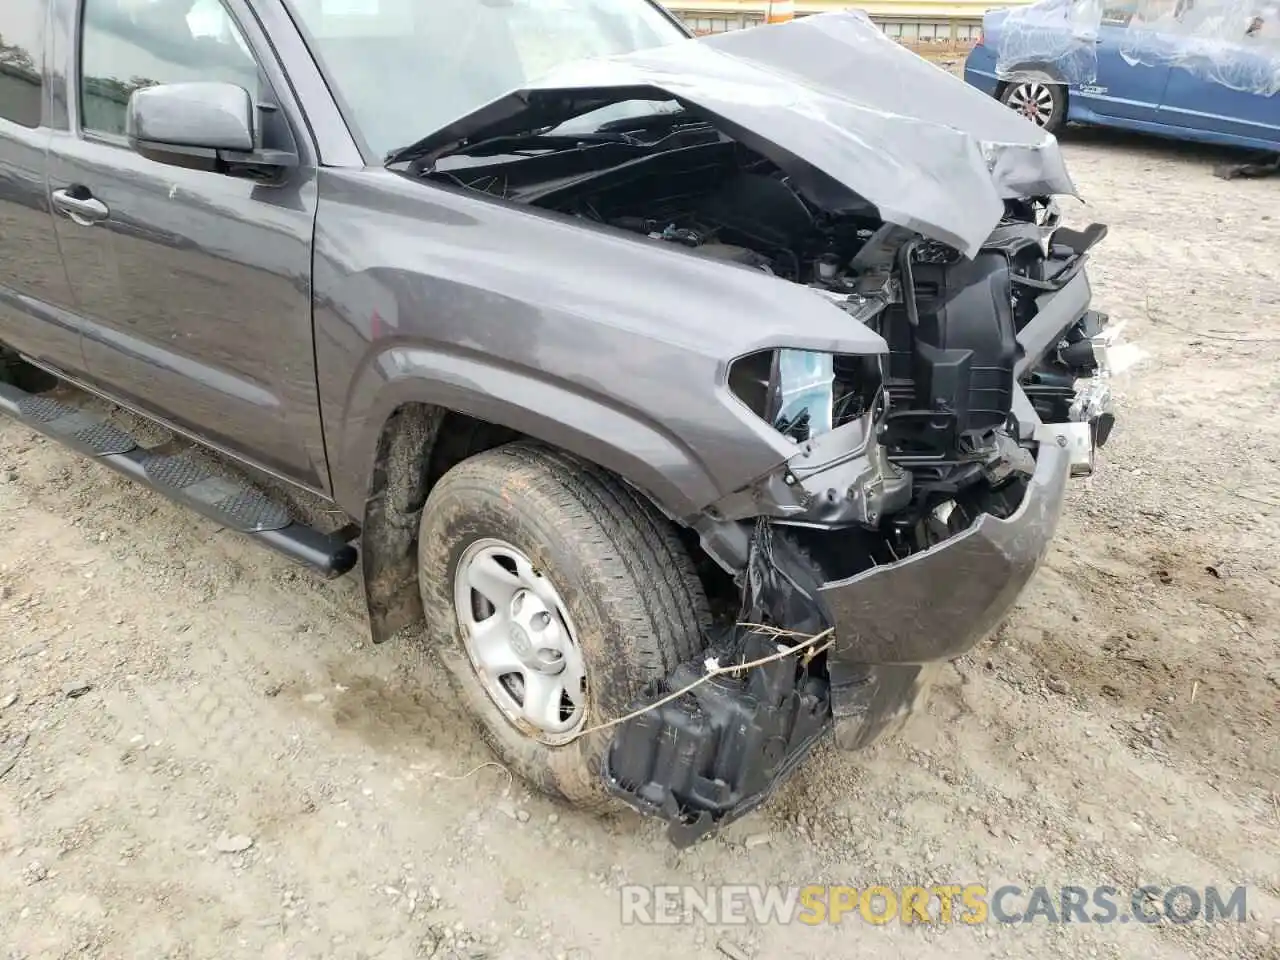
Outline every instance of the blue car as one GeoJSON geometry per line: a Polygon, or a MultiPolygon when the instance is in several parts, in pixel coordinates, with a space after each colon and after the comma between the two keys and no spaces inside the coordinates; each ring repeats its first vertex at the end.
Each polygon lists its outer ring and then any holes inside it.
{"type": "Polygon", "coordinates": [[[964,78],[970,84],[995,97],[1051,132],[1070,122],[1116,127],[1175,138],[1270,152],[1280,151],[1280,13],[1274,5],[1244,0],[1180,0],[1160,9],[1152,0],[1042,0],[1029,6],[990,11],[985,15],[983,35],[966,60],[964,78]]]}

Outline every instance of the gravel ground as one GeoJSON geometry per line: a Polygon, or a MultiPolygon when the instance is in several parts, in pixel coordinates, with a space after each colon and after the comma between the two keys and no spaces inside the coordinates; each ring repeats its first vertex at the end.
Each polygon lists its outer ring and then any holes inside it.
{"type": "Polygon", "coordinates": [[[656,825],[627,815],[601,821],[558,806],[510,782],[443,698],[444,675],[415,648],[368,647],[357,582],[324,583],[9,422],[0,424],[0,637],[0,772],[0,854],[0,956],[15,957],[806,957],[861,956],[1280,957],[1280,760],[1275,727],[1280,690],[1280,564],[1277,559],[1280,356],[1280,182],[1216,180],[1213,152],[1095,132],[1070,132],[1063,141],[1087,206],[1068,208],[1073,222],[1104,221],[1112,229],[1092,268],[1098,306],[1123,319],[1151,358],[1122,382],[1123,417],[1096,478],[1075,484],[1059,541],[1016,613],[988,642],[944,672],[930,705],[901,735],[857,756],[822,748],[770,804],[712,841],[677,856],[656,825]],[[1070,884],[1248,886],[1248,920],[1240,923],[904,925],[718,925],[622,926],[618,886],[624,883],[1070,884]]]}

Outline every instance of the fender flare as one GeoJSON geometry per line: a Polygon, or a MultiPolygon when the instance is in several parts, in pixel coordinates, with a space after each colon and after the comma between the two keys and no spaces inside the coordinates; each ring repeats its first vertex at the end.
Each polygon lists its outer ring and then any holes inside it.
{"type": "Polygon", "coordinates": [[[550,382],[528,372],[498,366],[482,358],[401,345],[382,353],[357,383],[352,395],[363,402],[349,404],[350,415],[344,421],[341,470],[335,472],[335,489],[348,512],[362,517],[361,563],[373,642],[381,643],[424,622],[417,581],[416,538],[421,509],[429,492],[428,462],[448,413],[459,414],[553,445],[612,471],[639,489],[670,517],[687,516],[720,497],[718,488],[687,447],[641,415],[617,409],[566,385],[550,382]]]}
{"type": "Polygon", "coordinates": [[[1052,66],[1040,63],[1025,63],[1001,70],[997,70],[996,75],[998,82],[996,96],[999,97],[1008,86],[1015,83],[1030,81],[1039,81],[1050,85],[1061,86],[1068,89],[1065,92],[1069,95],[1070,83],[1058,72],[1052,66]]]}
{"type": "Polygon", "coordinates": [[[721,491],[711,474],[684,442],[640,412],[619,408],[579,388],[538,376],[535,372],[500,365],[485,357],[415,345],[398,345],[384,351],[366,365],[350,391],[339,434],[338,464],[333,473],[335,500],[354,515],[362,515],[369,494],[380,436],[394,412],[408,403],[427,404],[501,426],[562,449],[609,470],[645,492],[665,512],[676,517],[690,517],[728,491],[721,491]]]}

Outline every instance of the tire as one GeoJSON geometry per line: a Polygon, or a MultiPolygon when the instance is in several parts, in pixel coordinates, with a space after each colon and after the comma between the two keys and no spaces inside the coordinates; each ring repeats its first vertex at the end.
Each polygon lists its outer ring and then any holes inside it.
{"type": "Polygon", "coordinates": [[[1049,133],[1057,133],[1064,125],[1067,103],[1066,86],[1037,80],[1010,81],[1000,93],[1000,101],[1049,133]]]}
{"type": "MultiPolygon", "coordinates": [[[[526,673],[486,679],[467,647],[473,634],[463,621],[478,608],[464,609],[464,600],[499,610],[472,590],[470,577],[455,581],[461,564],[467,571],[496,557],[507,569],[515,551],[550,583],[566,617],[551,621],[570,628],[585,671],[586,687],[577,731],[625,714],[648,684],[667,677],[676,665],[701,651],[709,618],[706,596],[673,526],[631,488],[605,472],[558,451],[521,441],[480,453],[452,468],[434,485],[423,511],[419,533],[419,581],[430,642],[448,670],[453,690],[491,748],[508,767],[543,792],[589,809],[602,810],[612,805],[600,772],[614,729],[591,732],[560,745],[548,745],[553,736],[512,715],[527,706],[526,673]],[[517,693],[526,699],[514,707],[517,693]]],[[[572,709],[567,681],[555,707],[557,719],[572,709]]],[[[514,600],[504,608],[513,622],[526,609],[514,600]]],[[[522,643],[507,646],[528,655],[533,625],[522,643]]],[[[481,636],[486,620],[477,622],[475,636],[481,636]]],[[[489,636],[507,636],[510,630],[501,628],[489,636]]],[[[523,591],[536,605],[543,597],[523,591]]]]}

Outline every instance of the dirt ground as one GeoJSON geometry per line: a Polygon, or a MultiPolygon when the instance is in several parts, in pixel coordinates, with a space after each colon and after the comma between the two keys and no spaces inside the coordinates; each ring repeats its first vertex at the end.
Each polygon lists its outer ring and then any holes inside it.
{"type": "Polygon", "coordinates": [[[1068,206],[1071,221],[1112,227],[1092,269],[1098,306],[1125,320],[1151,359],[1121,382],[1122,419],[1095,478],[1075,483],[1059,541],[1010,623],[944,674],[928,709],[902,735],[858,756],[822,747],[770,805],[703,845],[676,855],[656,824],[626,815],[601,821],[531,795],[497,768],[446,697],[443,673],[412,646],[369,647],[356,580],[327,584],[6,420],[0,429],[0,738],[0,796],[0,957],[426,957],[563,958],[664,957],[1280,957],[1280,550],[1280,414],[1280,181],[1216,180],[1214,152],[1104,133],[1068,132],[1064,147],[1087,205],[1068,206]],[[1248,886],[1246,923],[873,925],[854,919],[838,926],[621,926],[620,883],[1066,884],[1248,886]]]}

